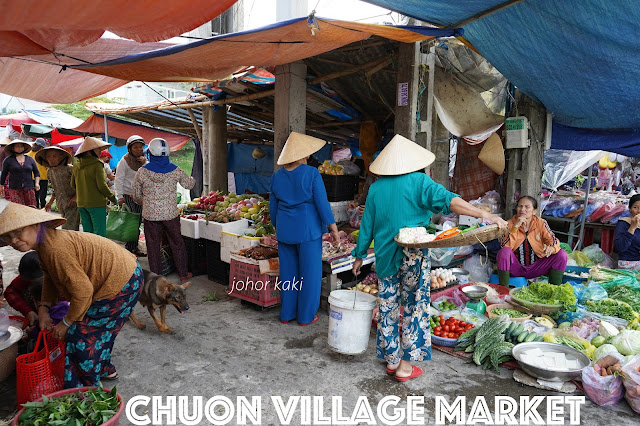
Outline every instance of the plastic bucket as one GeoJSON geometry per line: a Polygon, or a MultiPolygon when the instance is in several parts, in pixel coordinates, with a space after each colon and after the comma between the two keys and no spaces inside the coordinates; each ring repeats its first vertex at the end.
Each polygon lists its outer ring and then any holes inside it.
{"type": "Polygon", "coordinates": [[[332,350],[343,354],[352,355],[360,354],[366,351],[368,345],[372,314],[376,304],[376,297],[369,294],[353,290],[335,290],[330,293],[328,300],[329,304],[329,322],[328,343],[332,350]]]}

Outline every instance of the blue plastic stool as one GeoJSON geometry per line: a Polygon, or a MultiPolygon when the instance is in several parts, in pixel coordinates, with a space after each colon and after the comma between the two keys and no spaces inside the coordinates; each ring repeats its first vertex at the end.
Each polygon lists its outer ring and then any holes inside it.
{"type": "MultiPolygon", "coordinates": [[[[528,283],[527,279],[523,277],[510,277],[509,282],[509,286],[512,287],[523,287],[527,285],[528,283]]],[[[497,274],[492,274],[490,278],[489,283],[495,284],[499,284],[499,279],[497,274]]]]}

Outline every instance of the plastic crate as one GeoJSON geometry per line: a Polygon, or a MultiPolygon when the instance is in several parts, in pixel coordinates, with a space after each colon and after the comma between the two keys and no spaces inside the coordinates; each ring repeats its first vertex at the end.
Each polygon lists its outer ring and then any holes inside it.
{"type": "Polygon", "coordinates": [[[255,229],[245,228],[231,232],[222,231],[221,252],[220,257],[225,263],[230,263],[231,255],[231,251],[237,251],[245,248],[249,248],[260,244],[260,237],[252,237],[244,236],[244,232],[251,232],[255,233],[255,229]]]}
{"type": "Polygon", "coordinates": [[[188,271],[192,273],[195,276],[207,274],[207,257],[205,240],[201,239],[195,239],[187,237],[183,237],[187,255],[187,261],[188,271]]]}
{"type": "Polygon", "coordinates": [[[173,259],[171,250],[169,245],[162,245],[161,248],[161,275],[166,276],[174,272],[175,270],[175,265],[173,259]]]}
{"type": "Polygon", "coordinates": [[[256,262],[249,259],[245,260],[240,260],[234,255],[231,259],[230,269],[229,290],[229,295],[263,307],[267,307],[276,305],[280,303],[280,297],[279,290],[275,288],[278,277],[267,274],[260,274],[260,270],[259,266],[256,262]]]}
{"type": "Polygon", "coordinates": [[[359,178],[358,176],[340,175],[331,175],[321,174],[327,194],[328,202],[350,201],[354,199],[356,193],[357,193],[359,178]]]}
{"type": "Polygon", "coordinates": [[[209,280],[214,281],[226,286],[229,282],[230,269],[230,265],[222,261],[220,257],[221,251],[220,243],[214,241],[206,240],[206,258],[207,260],[206,265],[207,275],[209,280]]]}

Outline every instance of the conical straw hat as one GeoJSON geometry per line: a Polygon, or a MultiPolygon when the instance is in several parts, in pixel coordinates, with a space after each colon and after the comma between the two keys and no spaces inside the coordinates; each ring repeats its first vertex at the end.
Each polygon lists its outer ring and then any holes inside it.
{"type": "Polygon", "coordinates": [[[291,163],[311,155],[321,149],[326,143],[326,141],[310,136],[295,132],[292,132],[288,138],[277,162],[278,165],[283,165],[291,163]]]}
{"type": "MultiPolygon", "coordinates": [[[[60,217],[47,212],[8,201],[4,199],[0,199],[0,236],[13,231],[23,228],[27,226],[47,222],[49,227],[54,228],[65,223],[66,219],[60,217]]],[[[6,245],[5,241],[0,240],[0,246],[6,245]]]]}
{"type": "Polygon", "coordinates": [[[45,157],[46,153],[53,150],[59,151],[65,154],[66,158],[67,165],[72,159],[71,154],[67,151],[59,147],[55,146],[50,146],[43,149],[36,153],[35,158],[36,162],[42,166],[47,167],[53,167],[46,161],[45,157]]]}
{"type": "Polygon", "coordinates": [[[103,141],[99,139],[91,137],[85,137],[83,142],[78,149],[75,155],[77,156],[85,152],[91,151],[98,148],[104,149],[111,146],[111,144],[103,141]]]}
{"type": "Polygon", "coordinates": [[[31,150],[31,142],[24,141],[19,139],[15,139],[7,144],[4,149],[5,149],[5,152],[11,154],[15,154],[13,149],[15,145],[16,144],[20,143],[24,145],[25,149],[22,154],[25,154],[31,150]]]}
{"type": "Polygon", "coordinates": [[[400,175],[424,169],[430,165],[435,159],[435,155],[431,152],[412,141],[398,134],[396,134],[393,138],[370,165],[369,170],[376,175],[400,175]]]}
{"type": "Polygon", "coordinates": [[[505,165],[505,158],[503,146],[499,136],[494,132],[486,141],[478,157],[483,163],[493,170],[496,174],[500,175],[504,173],[505,165]]]}

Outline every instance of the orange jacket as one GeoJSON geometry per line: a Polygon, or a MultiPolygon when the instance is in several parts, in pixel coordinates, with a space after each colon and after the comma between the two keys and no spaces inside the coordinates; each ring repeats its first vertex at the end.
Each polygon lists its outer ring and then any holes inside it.
{"type": "MultiPolygon", "coordinates": [[[[543,250],[545,246],[552,246],[556,254],[560,249],[559,242],[545,220],[533,215],[531,222],[527,239],[535,253],[540,258],[546,257],[543,250]]],[[[502,247],[508,247],[515,251],[522,245],[525,239],[525,233],[522,227],[516,229],[515,224],[517,217],[514,217],[508,221],[508,232],[503,238],[501,242],[502,247]]]]}

